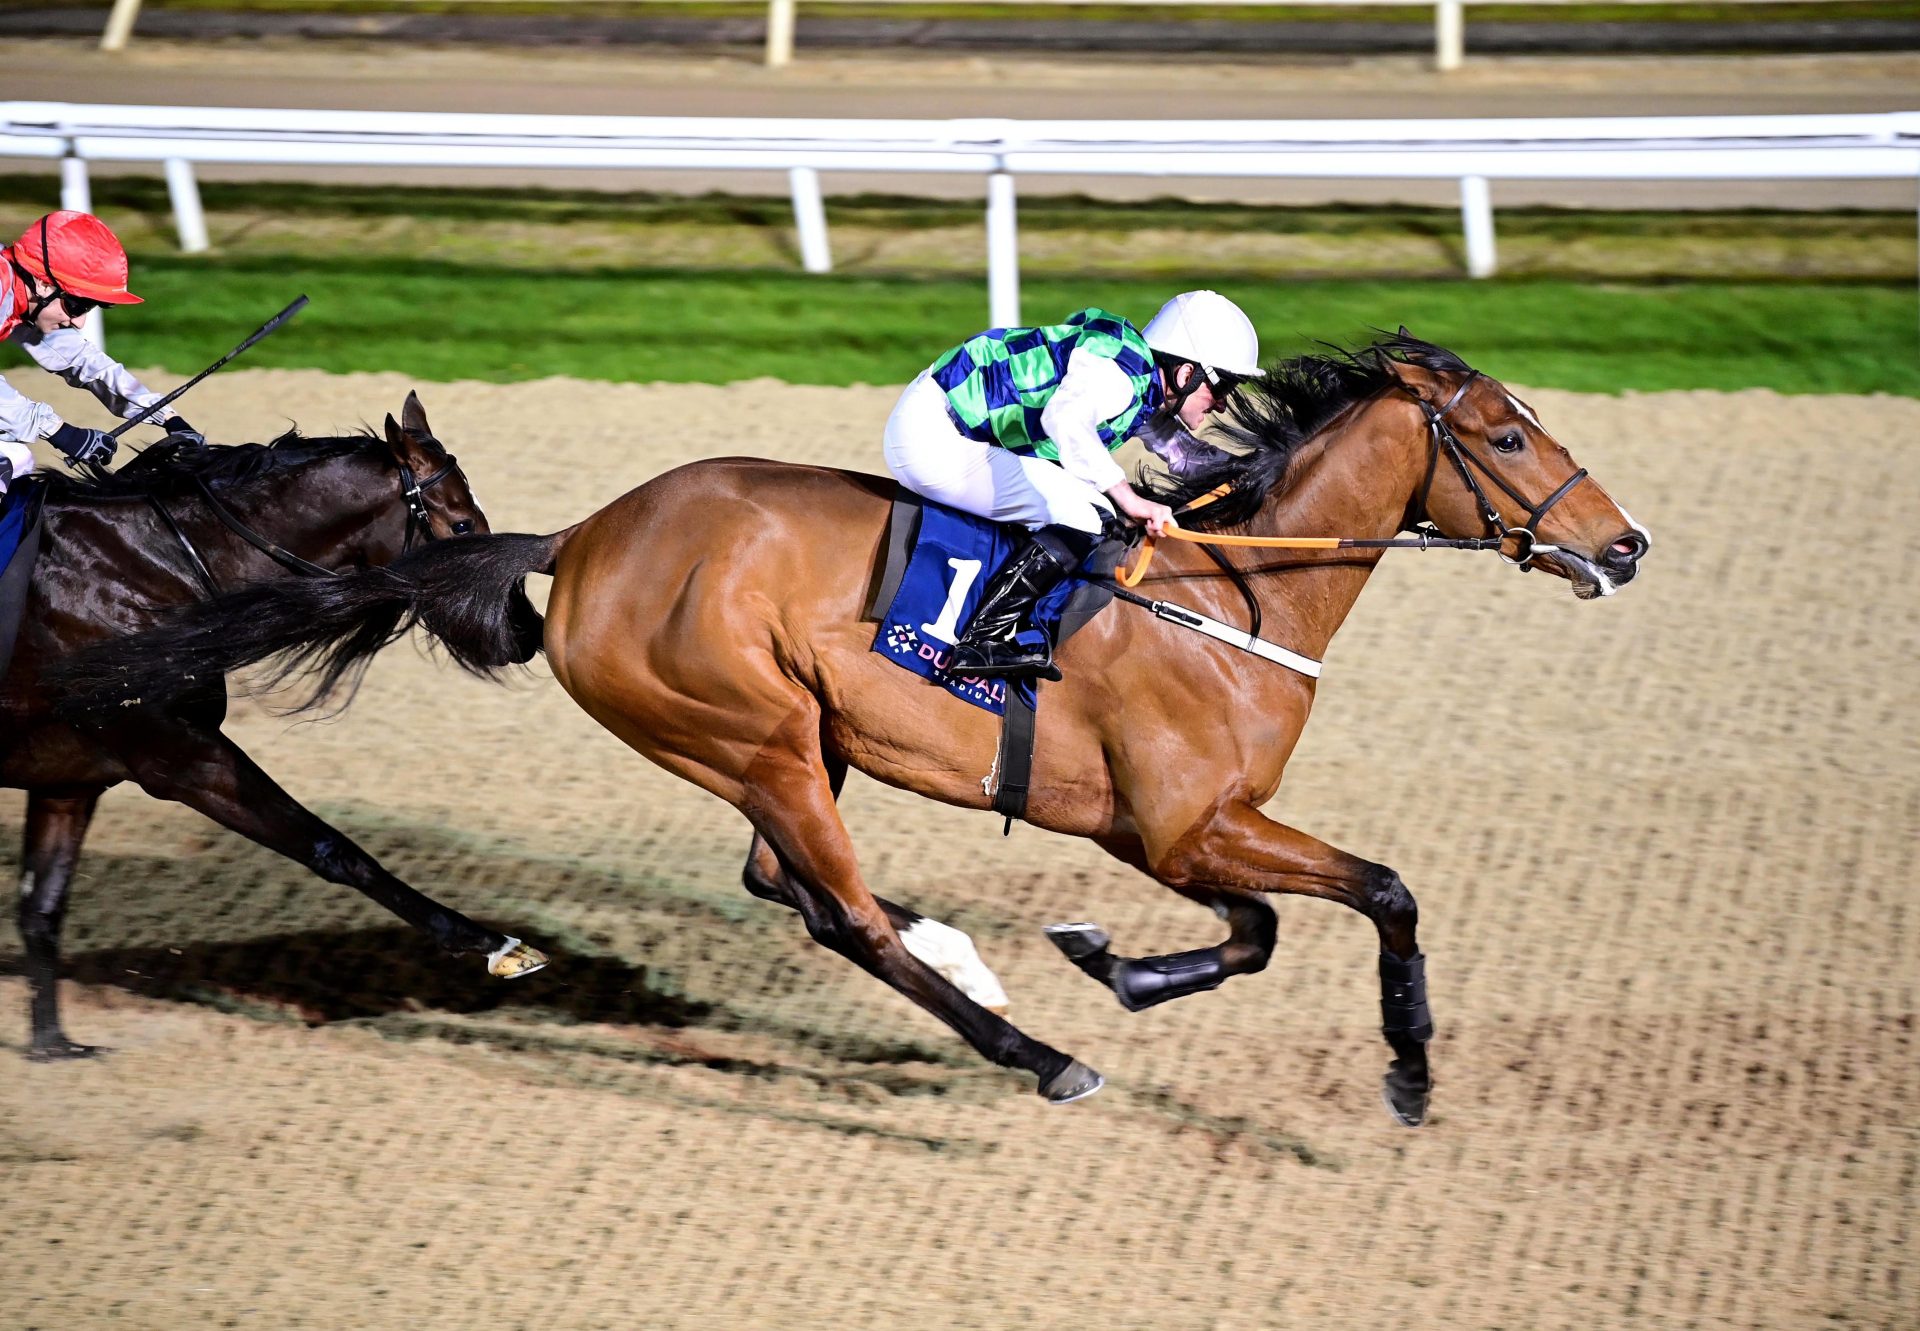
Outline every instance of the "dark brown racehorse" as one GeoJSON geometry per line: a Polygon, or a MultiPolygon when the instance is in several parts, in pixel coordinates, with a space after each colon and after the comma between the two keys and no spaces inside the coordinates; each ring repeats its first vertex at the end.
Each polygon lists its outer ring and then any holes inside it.
{"type": "MultiPolygon", "coordinates": [[[[640,487],[577,526],[552,536],[505,535],[435,547],[350,579],[261,587],[127,646],[82,684],[110,700],[116,687],[163,688],[173,659],[215,672],[288,651],[287,672],[312,665],[330,688],[377,647],[368,625],[396,634],[417,620],[465,666],[487,672],[545,649],[560,682],[592,717],[654,762],[734,804],[754,826],[748,888],[800,911],[811,934],[939,1016],[990,1061],[1032,1073],[1047,1099],[1066,1102],[1099,1089],[1098,1074],[1019,1031],[913,955],[863,879],[834,798],[847,767],[949,804],[985,808],[998,722],[871,652],[874,626],[862,618],[887,522],[891,484],[845,472],[734,458],[684,466],[640,487]],[[538,570],[555,578],[542,637],[514,607],[523,577],[538,570]]],[[[1069,926],[1055,941],[1133,1007],[1194,992],[1267,966],[1277,932],[1268,892],[1327,897],[1365,914],[1379,931],[1385,1036],[1396,1057],[1385,1082],[1388,1108],[1409,1125],[1424,1120],[1431,1082],[1425,1043],[1432,1034],[1413,898],[1398,875],[1265,816],[1314,699],[1312,678],[1117,605],[1062,647],[1066,684],[1045,688],[1027,822],[1083,838],[1225,918],[1230,936],[1219,946],[1169,957],[1119,958],[1093,926],[1069,926]]],[[[1632,579],[1649,540],[1512,393],[1405,331],[1359,353],[1298,358],[1242,391],[1233,412],[1241,445],[1234,494],[1193,516],[1242,533],[1389,538],[1410,528],[1464,539],[1498,537],[1508,559],[1564,577],[1582,598],[1608,594],[1632,579]]],[[[1368,550],[1239,556],[1268,639],[1319,659],[1380,557],[1368,550]]],[[[1246,613],[1241,593],[1203,553],[1176,544],[1162,550],[1147,584],[1156,594],[1223,620],[1246,613]]],[[[1209,474],[1172,499],[1188,498],[1220,479],[1209,474]]]]}
{"type": "Polygon", "coordinates": [[[488,530],[462,472],[434,437],[417,399],[409,394],[400,424],[387,417],[385,437],[283,438],[271,445],[188,447],[160,444],[112,476],[47,478],[41,544],[13,657],[0,690],[0,783],[29,791],[19,911],[30,991],[30,1058],[68,1058],[96,1052],[64,1035],[57,1010],[58,943],[72,876],[97,799],[107,787],[129,779],[157,797],[175,800],[335,881],[358,889],[456,953],[484,953],[496,975],[523,974],[545,962],[538,953],[425,897],[390,874],[350,840],[297,803],[220,731],[227,706],[220,675],[175,677],[154,703],[81,717],[54,715],[59,691],[46,679],[49,664],[65,654],[151,626],[168,609],[288,573],[330,580],[329,572],[385,564],[420,542],[488,530]]]}

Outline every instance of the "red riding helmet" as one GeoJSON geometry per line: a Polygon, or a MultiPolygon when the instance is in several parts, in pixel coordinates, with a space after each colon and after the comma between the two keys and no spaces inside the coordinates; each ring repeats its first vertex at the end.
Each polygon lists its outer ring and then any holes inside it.
{"type": "Polygon", "coordinates": [[[107,225],[91,214],[74,211],[56,211],[32,223],[12,248],[15,260],[32,275],[44,281],[50,280],[63,291],[107,305],[142,304],[142,298],[127,291],[128,259],[122,244],[107,225]]]}

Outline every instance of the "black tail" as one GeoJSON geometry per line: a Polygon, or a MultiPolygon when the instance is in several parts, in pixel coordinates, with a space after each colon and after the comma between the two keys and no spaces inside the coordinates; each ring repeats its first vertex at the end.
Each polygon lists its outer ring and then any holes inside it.
{"type": "Polygon", "coordinates": [[[314,674],[312,693],[295,710],[316,707],[346,683],[349,699],[371,657],[418,625],[462,667],[488,678],[530,660],[542,647],[542,618],[525,595],[524,580],[529,573],[549,570],[566,533],[554,535],[498,534],[434,542],[386,565],[329,578],[287,579],[257,584],[184,610],[153,629],[87,649],[54,666],[51,682],[62,697],[60,712],[67,715],[126,705],[158,706],[173,698],[203,691],[230,672],[277,657],[265,687],[274,687],[297,675],[314,674]]]}

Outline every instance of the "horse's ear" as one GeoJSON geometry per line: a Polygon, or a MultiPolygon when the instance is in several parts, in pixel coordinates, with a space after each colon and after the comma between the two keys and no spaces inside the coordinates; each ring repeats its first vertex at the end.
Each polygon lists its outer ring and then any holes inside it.
{"type": "Polygon", "coordinates": [[[1397,359],[1391,356],[1382,356],[1379,361],[1384,370],[1404,388],[1416,396],[1430,396],[1438,378],[1430,371],[1419,365],[1397,359]]]}
{"type": "Polygon", "coordinates": [[[429,439],[433,438],[433,433],[416,392],[410,391],[404,403],[401,419],[403,427],[407,432],[429,439]]]}
{"type": "Polygon", "coordinates": [[[384,437],[391,447],[397,452],[405,447],[405,441],[399,425],[390,412],[385,416],[384,425],[384,437]]]}
{"type": "Polygon", "coordinates": [[[1413,336],[1405,324],[1399,325],[1397,335],[1400,339],[1413,340],[1413,336]]]}

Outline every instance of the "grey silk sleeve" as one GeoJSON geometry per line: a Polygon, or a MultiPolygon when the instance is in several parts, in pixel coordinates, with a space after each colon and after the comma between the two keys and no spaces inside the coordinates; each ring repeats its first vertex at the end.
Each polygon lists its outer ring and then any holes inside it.
{"type": "Polygon", "coordinates": [[[119,363],[89,341],[77,329],[62,329],[21,339],[17,332],[15,338],[43,368],[58,375],[70,385],[90,391],[110,411],[123,418],[134,415],[138,410],[158,400],[162,395],[151,391],[119,363]]]}

